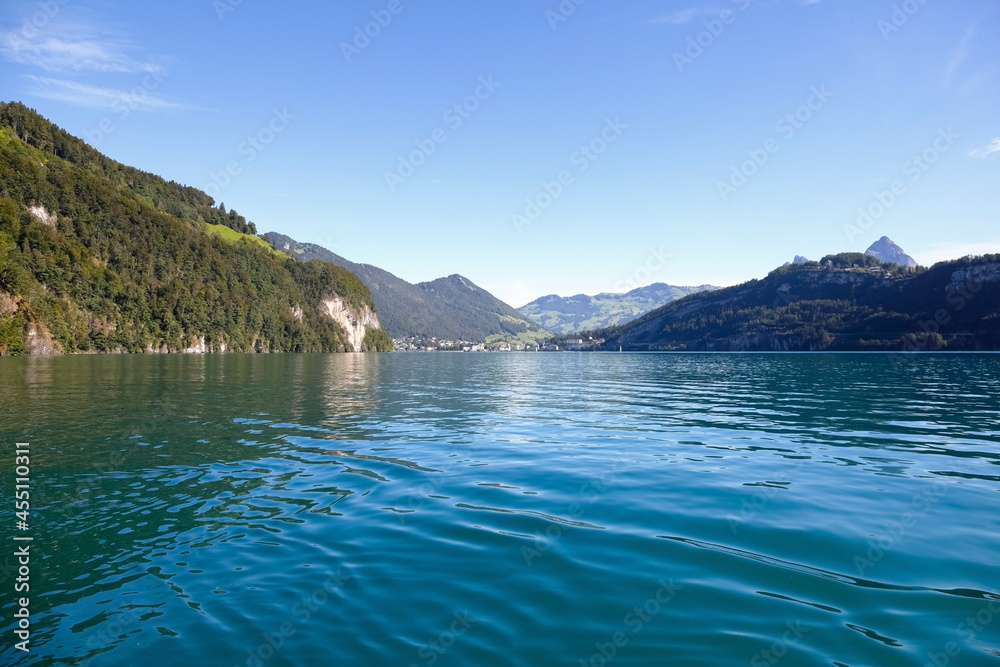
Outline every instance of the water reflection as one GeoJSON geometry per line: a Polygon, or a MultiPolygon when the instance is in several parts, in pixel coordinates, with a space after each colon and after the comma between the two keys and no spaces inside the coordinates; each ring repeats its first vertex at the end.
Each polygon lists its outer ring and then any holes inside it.
{"type": "MultiPolygon", "coordinates": [[[[31,574],[40,582],[34,629],[38,652],[29,657],[0,653],[9,664],[57,664],[89,659],[95,664],[243,664],[289,618],[296,630],[266,664],[316,665],[335,652],[345,664],[426,664],[419,651],[462,611],[478,619],[440,664],[551,664],[554,655],[576,665],[622,626],[623,614],[655,592],[658,579],[674,577],[685,589],[616,656],[616,664],[653,664],[678,655],[685,664],[745,664],[796,618],[812,629],[787,664],[910,664],[953,639],[955,624],[996,599],[998,429],[1000,356],[924,356],[895,366],[879,355],[465,355],[461,354],[91,358],[0,360],[0,398],[6,410],[0,433],[6,441],[32,441],[39,553],[31,574]],[[318,590],[326,597],[304,620],[293,611],[318,590]],[[909,514],[914,522],[902,531],[886,532],[909,514]]],[[[988,655],[987,635],[961,648],[972,664],[988,655]]],[[[0,494],[10,497],[10,477],[0,475],[0,494]]],[[[0,539],[11,539],[11,526],[0,523],[0,539]]]]}

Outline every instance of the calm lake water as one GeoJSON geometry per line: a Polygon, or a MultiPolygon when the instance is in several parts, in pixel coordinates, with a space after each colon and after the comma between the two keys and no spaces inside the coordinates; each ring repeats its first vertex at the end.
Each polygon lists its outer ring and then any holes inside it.
{"type": "Polygon", "coordinates": [[[487,665],[836,665],[1000,665],[1000,356],[511,354],[442,354],[164,357],[90,357],[0,360],[3,458],[0,580],[4,665],[78,664],[138,666],[487,665]],[[13,650],[13,442],[30,441],[32,473],[31,654],[13,650]]]}

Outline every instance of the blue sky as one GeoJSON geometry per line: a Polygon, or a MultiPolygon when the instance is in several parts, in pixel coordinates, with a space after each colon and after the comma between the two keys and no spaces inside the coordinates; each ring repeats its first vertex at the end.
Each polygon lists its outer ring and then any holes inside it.
{"type": "Polygon", "coordinates": [[[863,249],[886,234],[923,263],[1000,248],[1000,7],[992,0],[729,0],[533,1],[382,0],[345,3],[206,0],[136,3],[117,0],[12,0],[0,10],[0,98],[24,102],[117,160],[208,191],[260,227],[326,246],[351,260],[374,264],[415,282],[459,272],[517,307],[541,295],[620,291],[652,282],[732,284],[763,275],[798,253],[816,259],[827,253],[863,249]]]}

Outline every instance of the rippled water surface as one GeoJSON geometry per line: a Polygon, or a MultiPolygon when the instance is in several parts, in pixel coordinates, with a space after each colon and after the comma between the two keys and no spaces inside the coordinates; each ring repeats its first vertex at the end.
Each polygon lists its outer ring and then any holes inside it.
{"type": "Polygon", "coordinates": [[[706,665],[986,665],[1000,662],[1000,355],[815,355],[445,354],[404,355],[118,357],[0,360],[3,458],[0,485],[7,518],[0,521],[4,664],[327,666],[331,665],[706,665]],[[13,650],[13,442],[32,443],[32,653],[13,650]]]}

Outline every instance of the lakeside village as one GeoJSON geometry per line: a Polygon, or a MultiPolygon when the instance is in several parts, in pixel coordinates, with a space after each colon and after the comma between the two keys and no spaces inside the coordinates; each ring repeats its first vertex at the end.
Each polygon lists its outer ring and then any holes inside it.
{"type": "Polygon", "coordinates": [[[606,341],[602,339],[588,338],[554,339],[540,343],[507,342],[479,343],[471,341],[459,341],[418,338],[402,338],[393,340],[395,352],[425,352],[448,351],[475,352],[542,352],[583,351],[595,349],[606,341]]]}

